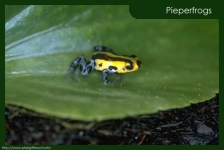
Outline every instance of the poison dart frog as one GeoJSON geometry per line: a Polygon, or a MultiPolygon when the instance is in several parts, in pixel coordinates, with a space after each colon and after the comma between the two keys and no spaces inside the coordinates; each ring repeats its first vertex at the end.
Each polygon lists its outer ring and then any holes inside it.
{"type": "Polygon", "coordinates": [[[121,82],[120,74],[122,74],[132,72],[138,70],[141,66],[142,63],[138,59],[136,55],[118,55],[114,53],[113,53],[112,49],[109,48],[105,46],[95,46],[94,48],[94,52],[90,60],[86,61],[85,55],[81,55],[76,58],[71,64],[67,74],[65,75],[69,77],[69,74],[76,83],[76,79],[74,79],[75,71],[79,65],[81,73],[84,77],[85,76],[89,75],[94,69],[102,72],[102,79],[104,84],[113,84],[119,82],[121,82]],[[116,74],[118,78],[115,82],[112,82],[108,80],[108,75],[111,74],[116,74]]]}

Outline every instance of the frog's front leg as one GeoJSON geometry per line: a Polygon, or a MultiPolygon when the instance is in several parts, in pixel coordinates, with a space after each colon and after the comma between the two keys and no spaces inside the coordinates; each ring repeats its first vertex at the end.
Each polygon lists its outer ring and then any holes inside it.
{"type": "Polygon", "coordinates": [[[102,72],[102,79],[104,84],[110,84],[121,83],[121,75],[116,73],[117,72],[114,72],[109,69],[104,69],[102,72]],[[110,80],[109,82],[108,75],[110,74],[115,74],[117,76],[117,80],[112,82],[110,80]]]}

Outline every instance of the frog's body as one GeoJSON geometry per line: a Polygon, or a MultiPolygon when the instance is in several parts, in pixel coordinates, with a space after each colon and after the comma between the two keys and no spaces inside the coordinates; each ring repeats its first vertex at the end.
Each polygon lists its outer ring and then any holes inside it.
{"type": "Polygon", "coordinates": [[[94,69],[100,71],[102,71],[102,76],[103,82],[104,84],[108,84],[112,83],[107,79],[108,74],[121,74],[135,71],[139,69],[141,65],[141,63],[135,55],[129,55],[131,56],[123,55],[118,55],[112,52],[112,50],[107,47],[103,46],[95,46],[94,48],[94,52],[90,60],[87,63],[84,55],[81,55],[76,58],[71,65],[69,70],[67,74],[68,75],[74,76],[76,68],[77,68],[79,64],[80,67],[81,75],[86,76],[91,73],[94,69]]]}

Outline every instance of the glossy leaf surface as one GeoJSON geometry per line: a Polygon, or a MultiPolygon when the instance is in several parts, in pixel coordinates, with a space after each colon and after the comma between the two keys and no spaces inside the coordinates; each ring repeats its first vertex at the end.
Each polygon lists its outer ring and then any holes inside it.
{"type": "Polygon", "coordinates": [[[154,113],[160,110],[164,110],[183,107],[212,98],[219,90],[219,53],[218,32],[219,28],[217,20],[137,20],[131,17],[129,13],[128,6],[26,6],[22,7],[6,6],[5,33],[5,103],[22,106],[41,113],[61,117],[84,120],[99,120],[125,117],[125,116],[154,113]],[[87,77],[79,76],[77,84],[69,78],[63,78],[67,72],[70,64],[78,55],[83,54],[89,59],[95,45],[105,45],[113,49],[115,53],[123,55],[137,55],[143,64],[139,71],[122,75],[122,83],[114,86],[108,85],[104,85],[101,80],[101,74],[95,71],[87,77]]]}

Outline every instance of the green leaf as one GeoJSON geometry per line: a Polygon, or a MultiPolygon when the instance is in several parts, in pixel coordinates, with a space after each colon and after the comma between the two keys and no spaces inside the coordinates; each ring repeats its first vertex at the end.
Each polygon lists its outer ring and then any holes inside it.
{"type": "Polygon", "coordinates": [[[183,107],[212,98],[219,90],[219,65],[218,20],[136,20],[130,16],[128,6],[28,6],[24,7],[6,6],[5,39],[5,103],[21,106],[42,113],[54,116],[85,120],[99,120],[124,117],[134,115],[154,113],[160,110],[164,110],[183,107]],[[103,84],[101,78],[101,74],[95,71],[87,77],[80,76],[77,83],[74,83],[71,78],[63,78],[67,72],[70,64],[78,55],[83,54],[90,59],[94,45],[105,45],[113,49],[117,54],[126,55],[137,55],[139,59],[143,64],[139,71],[122,75],[122,84],[118,84],[113,86],[103,84]],[[12,11],[7,10],[19,9],[12,11]]]}

